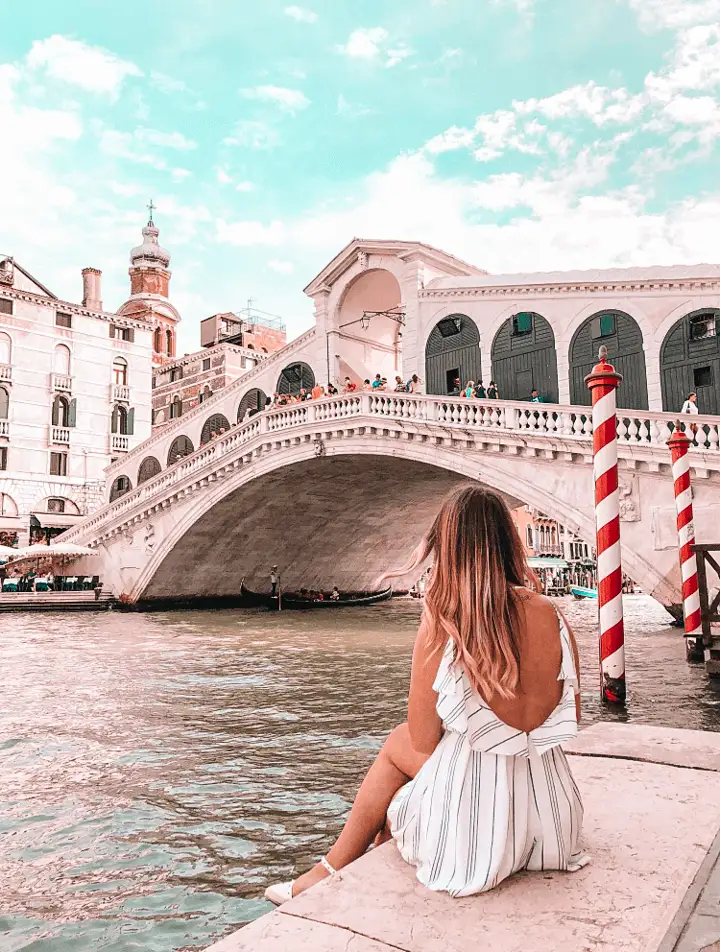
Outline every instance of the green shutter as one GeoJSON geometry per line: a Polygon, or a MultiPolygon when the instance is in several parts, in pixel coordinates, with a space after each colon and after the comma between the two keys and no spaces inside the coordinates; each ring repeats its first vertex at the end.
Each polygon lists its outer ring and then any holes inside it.
{"type": "Polygon", "coordinates": [[[134,418],[135,410],[134,408],[130,408],[127,414],[127,435],[134,435],[134,418]]]}
{"type": "Polygon", "coordinates": [[[113,407],[111,422],[111,431],[113,434],[117,434],[119,430],[119,411],[117,406],[113,407]]]}
{"type": "Polygon", "coordinates": [[[77,403],[77,399],[73,398],[69,403],[68,409],[67,426],[70,427],[76,427],[77,403]]]}

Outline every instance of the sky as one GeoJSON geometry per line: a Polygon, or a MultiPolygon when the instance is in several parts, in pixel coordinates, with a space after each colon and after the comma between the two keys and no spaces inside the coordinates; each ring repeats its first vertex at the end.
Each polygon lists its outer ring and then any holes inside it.
{"type": "Polygon", "coordinates": [[[331,0],[253,0],[64,0],[0,1],[0,246],[64,300],[81,300],[81,268],[102,268],[104,307],[111,310],[128,298],[128,250],[138,243],[151,197],[161,242],[172,254],[171,298],[182,314],[179,353],[198,349],[200,319],[218,311],[239,310],[253,297],[257,308],[284,317],[291,338],[312,324],[312,303],[301,290],[352,237],[423,240],[494,273],[720,261],[720,0],[366,0],[361,4],[331,0]]]}

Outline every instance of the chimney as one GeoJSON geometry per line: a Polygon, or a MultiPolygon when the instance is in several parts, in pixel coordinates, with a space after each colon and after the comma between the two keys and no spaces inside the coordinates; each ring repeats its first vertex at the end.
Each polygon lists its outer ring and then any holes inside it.
{"type": "Polygon", "coordinates": [[[101,287],[101,280],[102,272],[94,268],[86,268],[82,270],[83,286],[83,305],[90,309],[100,311],[102,310],[101,287]]]}

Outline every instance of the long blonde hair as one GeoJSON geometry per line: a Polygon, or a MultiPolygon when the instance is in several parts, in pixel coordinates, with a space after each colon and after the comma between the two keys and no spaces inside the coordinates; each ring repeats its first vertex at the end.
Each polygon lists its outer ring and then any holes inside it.
{"type": "Polygon", "coordinates": [[[468,486],[456,490],[447,498],[429,530],[404,568],[392,572],[386,577],[406,575],[432,555],[433,566],[425,596],[425,607],[421,628],[431,649],[442,650],[449,639],[454,643],[456,658],[463,666],[473,687],[485,698],[496,694],[508,700],[518,695],[520,676],[519,636],[520,617],[518,588],[524,586],[526,578],[535,579],[528,567],[523,547],[506,503],[500,495],[478,486],[468,486]]]}

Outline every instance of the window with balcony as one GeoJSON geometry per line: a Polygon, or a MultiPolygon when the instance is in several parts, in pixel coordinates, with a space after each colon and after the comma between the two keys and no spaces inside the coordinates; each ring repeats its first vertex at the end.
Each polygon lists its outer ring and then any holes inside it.
{"type": "Polygon", "coordinates": [[[56,395],[53,401],[51,419],[53,427],[68,428],[76,427],[76,399],[71,400],[64,396],[60,395],[56,395]]]}
{"type": "Polygon", "coordinates": [[[121,357],[117,357],[113,362],[113,381],[116,386],[128,386],[128,369],[127,362],[121,357]]]}
{"type": "Polygon", "coordinates": [[[0,420],[7,420],[9,416],[9,391],[4,387],[0,387],[0,420]]]}
{"type": "Polygon", "coordinates": [[[70,377],[71,355],[70,349],[65,344],[60,344],[55,347],[53,358],[53,371],[56,375],[70,377]]]}
{"type": "Polygon", "coordinates": [[[68,454],[63,452],[50,452],[50,475],[63,477],[67,476],[68,468],[68,454]]]}
{"type": "Polygon", "coordinates": [[[134,408],[129,409],[120,405],[116,405],[113,409],[111,423],[111,429],[113,434],[122,435],[133,435],[134,431],[134,408]]]}
{"type": "Polygon", "coordinates": [[[51,498],[47,500],[47,512],[52,513],[61,514],[65,512],[65,500],[61,498],[51,498]]]}
{"type": "Polygon", "coordinates": [[[68,313],[60,312],[56,312],[55,318],[55,322],[56,326],[66,328],[72,328],[72,315],[68,313]]]}
{"type": "Polygon", "coordinates": [[[0,298],[0,314],[4,314],[11,315],[13,312],[13,301],[8,299],[0,298]]]}

